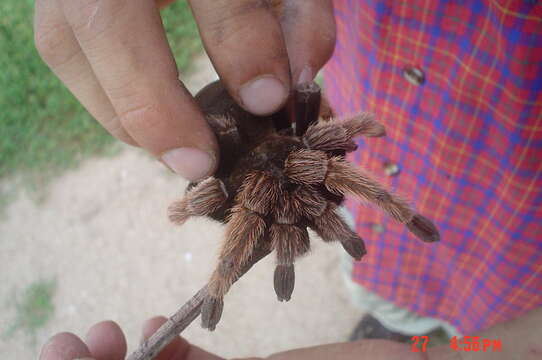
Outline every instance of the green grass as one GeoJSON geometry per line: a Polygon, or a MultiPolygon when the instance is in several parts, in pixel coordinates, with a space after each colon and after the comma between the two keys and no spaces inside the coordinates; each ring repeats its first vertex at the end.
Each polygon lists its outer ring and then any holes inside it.
{"type": "Polygon", "coordinates": [[[39,329],[45,326],[52,317],[54,313],[53,295],[56,289],[56,281],[52,280],[39,280],[29,285],[20,298],[16,300],[15,307],[16,313],[14,321],[3,335],[5,337],[11,337],[15,332],[20,330],[26,333],[30,338],[31,343],[35,345],[36,334],[39,329]]]}
{"type": "MultiPolygon", "coordinates": [[[[34,48],[32,23],[34,0],[2,0],[0,4],[0,106],[0,181],[9,178],[16,178],[32,189],[42,189],[52,177],[67,169],[79,164],[81,160],[93,155],[111,154],[115,140],[100,127],[52,73],[42,61],[34,48]]],[[[161,12],[174,54],[181,69],[186,69],[192,56],[201,49],[196,27],[186,1],[179,1],[161,12]]]]}

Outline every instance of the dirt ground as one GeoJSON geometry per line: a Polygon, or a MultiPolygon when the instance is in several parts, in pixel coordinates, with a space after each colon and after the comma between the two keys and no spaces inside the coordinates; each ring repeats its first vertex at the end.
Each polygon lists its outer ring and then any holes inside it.
{"type": "MultiPolygon", "coordinates": [[[[205,219],[195,219],[180,227],[169,224],[166,214],[167,205],[182,195],[187,183],[171,173],[141,150],[125,146],[116,157],[88,160],[77,169],[60,176],[50,187],[46,201],[39,205],[23,193],[9,205],[0,221],[0,304],[0,353],[4,359],[37,359],[40,347],[54,332],[69,331],[83,336],[90,325],[107,318],[119,323],[127,335],[129,350],[133,350],[139,343],[141,323],[150,316],[171,314],[204,284],[214,265],[223,230],[219,224],[205,219]],[[23,307],[19,304],[26,288],[39,281],[54,281],[56,285],[52,294],[54,309],[42,324],[29,323],[12,331],[23,307]]],[[[300,260],[296,266],[296,285],[292,300],[286,303],[277,302],[272,283],[274,264],[271,256],[258,264],[234,286],[226,297],[223,317],[215,332],[211,333],[200,328],[198,319],[182,334],[190,341],[210,351],[225,357],[260,356],[296,347],[344,341],[362,314],[350,304],[346,289],[342,283],[339,264],[341,250],[337,244],[325,244],[313,238],[311,255],[300,260]]],[[[204,56],[198,58],[192,75],[184,79],[193,93],[217,76],[204,56]]]]}

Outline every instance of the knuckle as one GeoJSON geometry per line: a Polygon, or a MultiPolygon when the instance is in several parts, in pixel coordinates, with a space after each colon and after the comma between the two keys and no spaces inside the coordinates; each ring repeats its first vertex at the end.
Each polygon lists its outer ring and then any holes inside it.
{"type": "Polygon", "coordinates": [[[114,116],[102,121],[98,120],[102,125],[108,132],[119,140],[127,144],[134,146],[138,146],[137,142],[128,134],[119,120],[118,116],[115,114],[114,116]]]}
{"type": "Polygon", "coordinates": [[[77,51],[71,46],[66,46],[70,39],[71,31],[65,24],[54,24],[46,27],[44,26],[35,30],[34,40],[37,51],[45,62],[51,67],[59,66],[69,60],[77,51]]]}
{"type": "Polygon", "coordinates": [[[66,18],[79,38],[85,40],[90,39],[107,30],[113,25],[123,11],[128,2],[127,0],[119,0],[115,1],[107,0],[84,0],[78,1],[64,0],[65,4],[64,8],[66,18]]]}
{"type": "Polygon", "coordinates": [[[260,26],[266,26],[265,22],[270,20],[270,16],[265,16],[269,9],[269,4],[264,0],[259,0],[255,1],[243,1],[227,3],[227,5],[214,9],[209,22],[210,38],[215,46],[219,46],[225,43],[237,43],[240,37],[251,37],[255,35],[254,30],[254,19],[257,18],[260,26]]]}
{"type": "Polygon", "coordinates": [[[147,103],[141,103],[125,111],[119,115],[120,122],[128,132],[134,131],[141,132],[153,128],[160,122],[160,118],[164,116],[159,110],[158,105],[147,103]]]}

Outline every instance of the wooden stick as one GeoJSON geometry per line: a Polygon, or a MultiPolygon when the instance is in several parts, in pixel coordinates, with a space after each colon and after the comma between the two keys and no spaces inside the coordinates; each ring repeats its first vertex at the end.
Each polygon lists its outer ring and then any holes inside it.
{"type": "MultiPolygon", "coordinates": [[[[151,360],[155,358],[162,349],[170,343],[173,338],[181,333],[185,329],[200,315],[202,303],[207,294],[207,285],[201,289],[189,300],[173,315],[150,337],[141,344],[139,348],[130,355],[127,360],[151,360]]],[[[259,247],[254,252],[252,256],[245,265],[236,281],[242,276],[256,263],[270,253],[269,249],[259,247]]]]}

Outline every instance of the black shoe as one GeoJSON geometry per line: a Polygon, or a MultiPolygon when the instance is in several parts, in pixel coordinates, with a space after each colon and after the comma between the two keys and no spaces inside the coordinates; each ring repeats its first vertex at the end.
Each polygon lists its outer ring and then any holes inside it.
{"type": "MultiPolygon", "coordinates": [[[[355,341],[365,339],[383,339],[406,343],[411,343],[413,335],[407,335],[389,330],[385,327],[375,318],[369,314],[368,314],[363,317],[349,337],[349,341],[355,341]]],[[[419,336],[427,336],[431,341],[431,346],[437,345],[448,344],[450,340],[443,328],[438,328],[426,334],[415,334],[419,336]]]]}
{"type": "Polygon", "coordinates": [[[412,336],[408,336],[400,333],[394,332],[386,328],[375,318],[369,314],[368,314],[363,317],[354,330],[350,336],[348,341],[355,341],[363,339],[383,339],[395,341],[400,342],[409,342],[412,336]]]}

